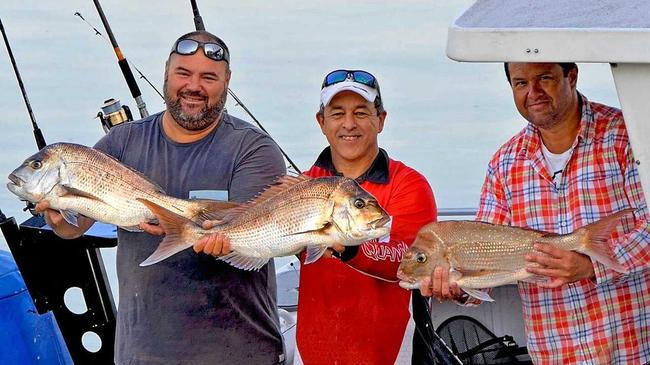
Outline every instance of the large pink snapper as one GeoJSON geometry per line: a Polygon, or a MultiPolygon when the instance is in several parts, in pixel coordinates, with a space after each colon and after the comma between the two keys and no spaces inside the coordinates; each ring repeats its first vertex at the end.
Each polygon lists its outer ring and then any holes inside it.
{"type": "Polygon", "coordinates": [[[295,254],[306,248],[307,253],[305,263],[310,263],[321,257],[327,248],[339,243],[349,246],[358,245],[368,240],[384,236],[389,233],[389,216],[372,195],[361,188],[355,180],[343,177],[324,177],[312,179],[304,176],[296,177],[284,176],[278,185],[272,186],[248,204],[230,210],[216,226],[208,230],[158,204],[141,200],[157,217],[166,234],[158,249],[140,265],[151,265],[193,245],[202,237],[219,231],[229,237],[232,253],[217,258],[243,270],[257,270],[267,263],[270,258],[295,254]]]}
{"type": "Polygon", "coordinates": [[[204,220],[222,217],[226,210],[239,205],[235,203],[205,200],[193,200],[179,199],[166,195],[163,190],[139,172],[123,164],[101,151],[85,146],[69,143],[56,143],[47,146],[28,158],[9,175],[8,189],[22,199],[34,203],[47,199],[51,208],[60,211],[66,221],[76,226],[77,213],[102,222],[116,225],[126,230],[140,231],[138,225],[143,222],[155,222],[155,216],[137,198],[145,198],[193,221],[200,222],[204,220]]]}
{"type": "Polygon", "coordinates": [[[613,259],[613,255],[607,243],[612,231],[623,217],[631,213],[634,209],[625,209],[581,228],[569,234],[562,235],[522,228],[471,221],[446,221],[430,223],[421,228],[414,242],[403,258],[397,273],[401,286],[407,289],[419,288],[422,279],[430,275],[435,266],[450,268],[450,281],[455,283],[470,295],[483,300],[491,300],[487,294],[476,289],[490,288],[519,281],[536,282],[548,279],[544,277],[537,277],[525,269],[532,264],[524,259],[526,255],[540,252],[534,250],[533,245],[537,242],[550,244],[557,247],[582,253],[618,272],[627,273],[626,269],[613,259]]]}

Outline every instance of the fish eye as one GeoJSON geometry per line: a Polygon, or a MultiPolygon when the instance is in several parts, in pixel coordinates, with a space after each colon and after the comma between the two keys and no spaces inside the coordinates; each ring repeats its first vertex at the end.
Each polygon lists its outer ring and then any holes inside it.
{"type": "Polygon", "coordinates": [[[416,260],[418,263],[422,263],[426,262],[427,258],[425,254],[423,253],[419,253],[417,254],[416,255],[416,260]]]}
{"type": "Polygon", "coordinates": [[[359,209],[361,209],[365,207],[366,203],[361,199],[356,199],[354,202],[354,206],[359,209]]]}
{"type": "Polygon", "coordinates": [[[41,168],[42,166],[42,162],[38,160],[34,160],[29,163],[29,166],[33,169],[37,170],[41,168]]]}

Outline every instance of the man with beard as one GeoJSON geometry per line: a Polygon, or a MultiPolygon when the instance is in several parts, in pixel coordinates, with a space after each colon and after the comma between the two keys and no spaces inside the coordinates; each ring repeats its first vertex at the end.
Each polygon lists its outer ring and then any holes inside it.
{"type": "MultiPolygon", "coordinates": [[[[118,311],[115,364],[275,364],[284,362],[283,346],[276,307],[276,287],[273,260],[259,271],[250,272],[237,269],[209,255],[195,253],[190,250],[183,251],[158,264],[147,267],[138,265],[158,247],[163,232],[160,227],[143,223],[140,227],[149,233],[118,231],[117,265],[120,298],[118,311]]],[[[165,111],[137,121],[121,124],[113,128],[95,146],[159,184],[167,194],[181,198],[197,197],[220,198],[238,202],[248,201],[286,172],[285,165],[278,147],[270,137],[251,125],[224,112],[230,74],[228,48],[221,39],[205,31],[198,31],[183,35],[175,42],[165,67],[164,95],[167,107],[165,111]]],[[[47,208],[47,203],[41,203],[37,208],[45,213],[46,221],[62,238],[80,237],[92,224],[92,220],[80,216],[79,227],[68,225],[58,213],[47,208]]]]}

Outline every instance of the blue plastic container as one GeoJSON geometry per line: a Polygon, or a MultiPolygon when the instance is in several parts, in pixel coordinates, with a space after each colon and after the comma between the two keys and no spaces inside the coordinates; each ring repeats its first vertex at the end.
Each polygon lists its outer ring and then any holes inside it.
{"type": "Polygon", "coordinates": [[[53,314],[49,312],[43,315],[39,315],[20,273],[10,253],[6,251],[0,250],[0,364],[25,365],[37,364],[46,365],[73,364],[72,360],[53,314]]]}

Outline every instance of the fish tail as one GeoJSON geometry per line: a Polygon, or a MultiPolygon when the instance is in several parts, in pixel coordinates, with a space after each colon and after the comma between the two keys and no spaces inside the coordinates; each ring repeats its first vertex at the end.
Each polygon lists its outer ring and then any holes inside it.
{"type": "Polygon", "coordinates": [[[168,210],[146,199],[137,198],[137,200],[144,204],[158,219],[160,225],[165,230],[165,237],[156,250],[145,260],[139,266],[148,266],[159,262],[193,245],[192,241],[188,240],[185,233],[189,225],[195,225],[192,221],[186,218],[168,210]]]}
{"type": "Polygon", "coordinates": [[[626,274],[628,270],[614,259],[614,254],[607,243],[610,237],[612,232],[619,223],[621,219],[635,210],[631,208],[628,208],[599,220],[586,226],[581,229],[583,231],[581,248],[577,250],[608,267],[620,273],[626,274]]]}

